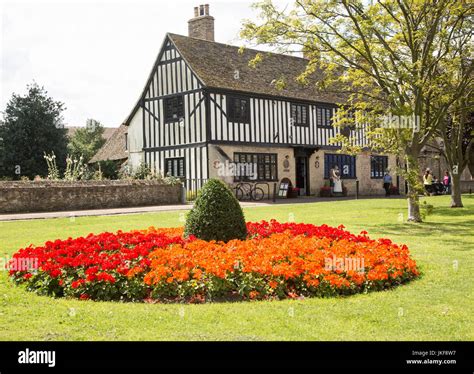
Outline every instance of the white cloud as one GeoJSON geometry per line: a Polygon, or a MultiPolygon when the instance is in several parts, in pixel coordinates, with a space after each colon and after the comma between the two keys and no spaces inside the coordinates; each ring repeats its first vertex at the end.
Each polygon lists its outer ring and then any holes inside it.
{"type": "MultiPolygon", "coordinates": [[[[109,126],[118,126],[129,113],[140,94],[166,32],[170,32],[187,35],[187,22],[193,15],[193,7],[207,1],[198,0],[162,1],[65,1],[33,1],[27,2],[1,0],[0,66],[1,82],[0,110],[3,110],[12,93],[24,93],[27,84],[34,80],[47,89],[50,95],[66,104],[65,123],[69,125],[84,125],[87,118],[94,118],[109,126]]],[[[209,1],[211,14],[215,17],[216,41],[235,44],[238,40],[238,33],[242,19],[255,17],[255,13],[250,7],[251,1],[221,1],[209,1]]]]}

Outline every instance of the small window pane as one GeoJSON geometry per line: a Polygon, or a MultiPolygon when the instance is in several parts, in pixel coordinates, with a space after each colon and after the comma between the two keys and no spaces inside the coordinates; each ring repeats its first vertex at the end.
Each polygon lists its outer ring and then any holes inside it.
{"type": "MultiPolygon", "coordinates": [[[[234,160],[239,158],[240,155],[240,160],[245,160],[249,163],[256,164],[257,181],[270,181],[277,180],[277,167],[276,162],[277,154],[262,154],[240,153],[234,153],[234,160]]],[[[234,179],[237,181],[255,181],[255,179],[251,180],[248,176],[236,176],[234,179]]]]}
{"type": "Polygon", "coordinates": [[[308,109],[308,105],[304,104],[298,104],[292,103],[291,106],[291,112],[293,123],[296,126],[309,126],[307,114],[308,109]]]}
{"type": "Polygon", "coordinates": [[[186,176],[185,175],[184,158],[172,158],[170,159],[166,159],[165,162],[165,174],[171,176],[182,178],[186,176]]]}
{"type": "Polygon", "coordinates": [[[227,115],[228,119],[231,122],[245,123],[249,123],[250,115],[250,111],[249,98],[228,97],[227,115]]]}
{"type": "Polygon", "coordinates": [[[340,175],[342,179],[356,179],[356,161],[355,156],[348,155],[330,154],[325,154],[325,165],[324,170],[325,178],[328,179],[330,175],[330,170],[334,167],[332,166],[337,166],[339,170],[340,175]]]}
{"type": "Polygon", "coordinates": [[[164,103],[164,110],[165,122],[177,121],[184,116],[184,104],[182,95],[165,98],[164,103]]]}

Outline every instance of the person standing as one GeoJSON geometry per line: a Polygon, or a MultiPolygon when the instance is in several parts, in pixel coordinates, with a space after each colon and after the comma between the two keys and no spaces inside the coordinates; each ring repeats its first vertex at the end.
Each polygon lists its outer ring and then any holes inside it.
{"type": "Polygon", "coordinates": [[[383,188],[384,188],[386,193],[385,196],[388,197],[390,196],[390,190],[392,183],[392,178],[388,171],[386,171],[384,176],[383,179],[383,188]]]}
{"type": "Polygon", "coordinates": [[[444,191],[446,194],[450,194],[451,186],[451,178],[448,170],[445,171],[445,176],[443,177],[443,181],[444,191]]]}
{"type": "Polygon", "coordinates": [[[337,165],[333,165],[329,172],[330,190],[330,195],[333,196],[334,190],[335,174],[335,170],[337,167],[337,165]]]}
{"type": "Polygon", "coordinates": [[[335,165],[333,169],[332,170],[333,190],[333,194],[336,195],[342,195],[343,192],[342,187],[342,182],[340,177],[340,173],[338,165],[335,165]]]}
{"type": "Polygon", "coordinates": [[[433,177],[431,174],[430,169],[427,169],[423,177],[423,182],[426,193],[427,192],[430,196],[433,192],[433,177]]]}

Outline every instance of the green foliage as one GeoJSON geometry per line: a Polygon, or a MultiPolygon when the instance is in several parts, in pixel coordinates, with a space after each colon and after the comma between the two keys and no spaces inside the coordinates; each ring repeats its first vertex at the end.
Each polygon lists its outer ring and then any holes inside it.
{"type": "Polygon", "coordinates": [[[96,168],[96,172],[100,172],[99,174],[103,177],[99,179],[110,179],[112,180],[119,179],[119,166],[117,162],[113,160],[105,160],[95,163],[97,164],[96,168]]]}
{"type": "Polygon", "coordinates": [[[87,179],[88,170],[86,165],[84,165],[82,155],[78,158],[74,158],[68,155],[66,158],[66,169],[65,167],[63,178],[61,178],[60,172],[57,166],[56,161],[56,156],[53,151],[51,154],[52,155],[44,154],[44,158],[46,162],[48,170],[47,179],[57,181],[62,179],[66,181],[76,181],[82,179],[87,179]]]}
{"type": "Polygon", "coordinates": [[[199,192],[193,208],[188,214],[185,226],[185,236],[193,235],[204,240],[214,240],[226,242],[233,239],[243,239],[247,236],[247,231],[243,212],[238,201],[235,197],[230,189],[222,181],[215,179],[210,179],[199,192]]]}
{"type": "Polygon", "coordinates": [[[432,204],[428,204],[426,200],[425,199],[421,205],[420,203],[420,209],[423,220],[425,220],[427,216],[432,215],[434,210],[434,206],[432,204]]]}
{"type": "Polygon", "coordinates": [[[32,178],[37,175],[46,176],[48,171],[43,158],[44,153],[55,153],[59,169],[64,168],[67,149],[67,138],[63,123],[62,113],[64,109],[64,104],[49,97],[45,89],[34,83],[27,86],[28,93],[24,96],[13,94],[4,111],[4,118],[0,125],[1,152],[0,175],[18,179],[22,176],[32,178]]]}
{"type": "Polygon", "coordinates": [[[76,181],[84,178],[86,172],[87,166],[83,162],[83,156],[76,157],[72,157],[68,155],[66,159],[66,168],[64,174],[64,180],[69,181],[76,181]]]}
{"type": "MultiPolygon", "coordinates": [[[[147,163],[141,162],[138,167],[134,169],[130,169],[128,165],[124,166],[121,170],[118,170],[118,179],[137,180],[153,180],[158,181],[164,184],[171,185],[175,185],[183,183],[180,178],[172,176],[163,177],[160,173],[151,168],[147,163]]],[[[116,165],[117,169],[119,166],[117,163],[116,165]]]]}
{"type": "MultiPolygon", "coordinates": [[[[453,103],[471,94],[473,85],[472,77],[474,66],[471,59],[473,44],[472,21],[474,9],[468,2],[449,0],[435,2],[427,0],[413,1],[386,0],[373,2],[355,1],[300,0],[296,2],[293,9],[280,9],[270,1],[260,1],[253,7],[260,11],[258,21],[246,20],[240,36],[257,44],[266,44],[276,50],[291,52],[295,45],[300,46],[309,59],[306,68],[297,79],[301,83],[314,85],[323,93],[331,92],[339,97],[341,106],[338,115],[332,119],[335,127],[351,126],[355,130],[363,128],[372,150],[396,154],[405,160],[408,172],[402,167],[397,172],[408,181],[410,193],[410,220],[420,221],[416,192],[419,176],[418,159],[421,149],[441,128],[453,103]],[[411,121],[409,126],[394,122],[394,115],[396,120],[411,121]]],[[[354,131],[347,136],[338,136],[332,141],[343,143],[342,151],[352,153],[360,152],[361,148],[353,145],[360,131],[354,131]]],[[[259,59],[254,59],[253,64],[258,63],[259,59]]]]}
{"type": "Polygon", "coordinates": [[[154,174],[151,168],[147,163],[141,162],[137,168],[132,172],[131,177],[134,179],[144,180],[147,179],[154,179],[154,174]]]}
{"type": "Polygon", "coordinates": [[[45,160],[46,160],[48,171],[47,175],[47,179],[52,180],[60,180],[60,175],[59,170],[57,166],[56,160],[56,156],[53,151],[50,156],[45,151],[44,156],[45,160]]]}
{"type": "MultiPolygon", "coordinates": [[[[182,181],[180,178],[172,176],[168,176],[163,178],[162,179],[163,183],[169,185],[177,185],[182,183],[182,181]]],[[[159,177],[155,179],[160,179],[159,177]]]]}
{"type": "Polygon", "coordinates": [[[70,139],[67,147],[71,156],[77,158],[83,155],[84,162],[86,163],[96,154],[100,147],[105,143],[105,139],[103,138],[104,128],[101,123],[93,119],[88,119],[85,127],[77,129],[74,134],[70,139]]]}
{"type": "MultiPolygon", "coordinates": [[[[250,340],[340,340],[342,335],[347,340],[445,340],[472,340],[474,299],[466,296],[472,294],[472,282],[465,281],[472,278],[474,237],[474,195],[465,194],[463,198],[466,207],[461,210],[448,208],[450,196],[438,196],[422,198],[435,206],[434,214],[429,217],[429,224],[409,224],[397,219],[398,213],[404,211],[407,203],[402,199],[365,199],[322,203],[284,204],[246,209],[246,218],[250,221],[277,219],[281,221],[287,220],[290,213],[305,223],[336,225],[343,224],[352,232],[368,231],[374,237],[389,236],[393,242],[406,244],[425,274],[422,278],[403,287],[388,292],[372,293],[349,298],[308,298],[303,300],[221,303],[190,305],[180,303],[166,304],[94,302],[65,298],[50,300],[25,291],[22,287],[15,287],[5,274],[0,279],[0,297],[3,316],[9,320],[0,328],[0,340],[72,340],[250,340]],[[72,309],[76,312],[75,318],[67,315],[72,309]],[[293,306],[295,315],[287,315],[293,306]],[[429,295],[429,302],[419,295],[429,295]],[[331,309],[330,313],[314,313],[331,309]],[[246,321],[241,324],[235,320],[246,321]]],[[[177,211],[127,215],[45,219],[3,222],[0,232],[1,254],[4,258],[10,256],[20,248],[30,244],[39,245],[51,239],[84,236],[92,232],[144,229],[150,226],[167,227],[177,226],[177,211]]]]}

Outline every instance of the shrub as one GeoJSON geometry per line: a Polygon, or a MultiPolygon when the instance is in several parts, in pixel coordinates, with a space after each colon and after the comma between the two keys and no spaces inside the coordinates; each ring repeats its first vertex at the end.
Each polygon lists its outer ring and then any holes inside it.
{"type": "Polygon", "coordinates": [[[136,169],[132,174],[132,178],[135,179],[145,180],[146,179],[151,179],[152,174],[152,170],[148,164],[142,162],[136,169]]]}
{"type": "Polygon", "coordinates": [[[226,242],[232,239],[246,239],[247,231],[243,212],[238,201],[235,197],[230,189],[222,181],[215,179],[210,179],[199,192],[193,208],[188,214],[185,226],[185,236],[192,235],[200,239],[222,241],[226,242]]]}
{"type": "Polygon", "coordinates": [[[119,165],[116,161],[110,160],[108,160],[98,161],[96,171],[97,171],[101,174],[102,178],[116,180],[114,179],[118,179],[119,175],[119,165]]]}

